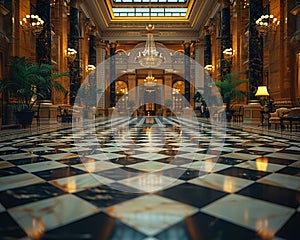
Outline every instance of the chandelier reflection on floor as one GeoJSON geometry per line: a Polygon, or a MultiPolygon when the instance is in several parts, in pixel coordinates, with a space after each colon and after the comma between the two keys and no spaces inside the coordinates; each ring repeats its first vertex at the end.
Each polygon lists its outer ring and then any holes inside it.
{"type": "Polygon", "coordinates": [[[153,68],[158,66],[162,64],[164,62],[164,58],[162,54],[156,49],[153,35],[154,26],[153,24],[149,24],[146,26],[147,32],[147,40],[145,45],[145,49],[143,51],[139,52],[137,57],[136,58],[137,61],[141,66],[149,68],[153,68]]]}
{"type": "Polygon", "coordinates": [[[148,87],[152,87],[156,85],[157,81],[157,78],[156,80],[154,76],[153,76],[151,71],[149,71],[148,75],[144,80],[144,85],[148,87]]]}

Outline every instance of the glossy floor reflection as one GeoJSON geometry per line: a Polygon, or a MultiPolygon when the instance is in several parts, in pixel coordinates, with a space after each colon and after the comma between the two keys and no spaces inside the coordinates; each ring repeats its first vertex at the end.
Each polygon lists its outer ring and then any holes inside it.
{"type": "Polygon", "coordinates": [[[281,138],[212,126],[208,124],[180,119],[147,117],[149,118],[104,120],[97,123],[95,128],[87,126],[73,128],[0,142],[0,239],[48,239],[157,240],[240,239],[296,239],[300,238],[300,142],[281,138]]]}

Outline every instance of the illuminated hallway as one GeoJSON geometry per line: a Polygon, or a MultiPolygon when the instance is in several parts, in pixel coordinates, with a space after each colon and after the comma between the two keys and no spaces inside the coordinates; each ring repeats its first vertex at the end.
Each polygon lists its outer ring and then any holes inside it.
{"type": "Polygon", "coordinates": [[[299,142],[229,129],[223,132],[221,128],[204,123],[196,124],[189,120],[170,118],[147,117],[136,119],[117,118],[113,120],[107,119],[96,124],[96,134],[92,133],[89,128],[67,129],[45,134],[16,139],[0,143],[1,174],[0,181],[1,237],[23,239],[27,234],[33,239],[157,239],[161,240],[204,239],[270,239],[276,235],[280,239],[293,239],[298,231],[297,226],[299,222],[299,187],[300,151],[299,142]]]}

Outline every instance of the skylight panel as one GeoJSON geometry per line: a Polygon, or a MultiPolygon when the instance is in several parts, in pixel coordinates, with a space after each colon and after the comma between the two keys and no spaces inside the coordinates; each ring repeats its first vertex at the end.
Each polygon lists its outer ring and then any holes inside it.
{"type": "Polygon", "coordinates": [[[149,2],[154,3],[186,3],[187,0],[112,0],[116,3],[151,3],[149,2]]]}
{"type": "MultiPolygon", "coordinates": [[[[150,16],[150,9],[148,8],[113,8],[114,16],[118,17],[122,16],[150,16]]],[[[151,8],[151,16],[174,16],[183,17],[186,15],[187,9],[188,8],[151,8]]]]}

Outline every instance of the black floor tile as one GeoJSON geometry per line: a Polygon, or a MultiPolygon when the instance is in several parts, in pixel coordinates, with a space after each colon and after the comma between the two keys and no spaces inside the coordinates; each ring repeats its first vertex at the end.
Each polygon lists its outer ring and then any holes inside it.
{"type": "Polygon", "coordinates": [[[285,239],[292,240],[298,240],[300,235],[300,229],[299,225],[300,221],[300,212],[295,212],[294,214],[275,235],[285,239]]]}
{"type": "Polygon", "coordinates": [[[16,206],[45,199],[47,198],[54,197],[64,194],[65,192],[48,183],[44,182],[45,183],[41,183],[13,189],[11,189],[0,192],[0,200],[1,204],[7,208],[15,207],[16,206]]]}
{"type": "Polygon", "coordinates": [[[120,168],[116,168],[103,171],[94,173],[96,174],[110,179],[116,180],[120,180],[129,178],[134,177],[139,175],[139,173],[144,173],[146,172],[142,171],[126,167],[122,167],[120,168]]]}
{"type": "Polygon", "coordinates": [[[139,196],[141,194],[135,193],[132,192],[138,192],[138,190],[137,189],[133,189],[124,185],[123,185],[116,183],[109,186],[104,185],[97,187],[93,188],[76,193],[76,195],[95,205],[99,208],[105,208],[134,198],[139,196]],[[118,189],[122,189],[123,191],[118,190],[118,189]]]}
{"type": "Polygon", "coordinates": [[[83,163],[82,159],[79,157],[71,157],[73,158],[69,158],[57,160],[57,162],[67,165],[74,165],[83,163]]]}
{"type": "Polygon", "coordinates": [[[283,205],[294,208],[297,208],[300,204],[300,192],[298,191],[265,184],[257,183],[255,183],[236,193],[238,194],[247,196],[278,204],[283,205]]]}
{"type": "Polygon", "coordinates": [[[6,212],[2,212],[1,214],[0,212],[0,239],[6,240],[15,239],[21,239],[21,238],[26,236],[26,233],[22,230],[11,216],[6,212]]]}
{"type": "Polygon", "coordinates": [[[81,240],[85,239],[92,240],[141,240],[145,238],[145,235],[137,231],[115,219],[109,216],[104,213],[99,213],[80,220],[46,232],[41,240],[51,240],[55,239],[66,240],[81,240]]]}
{"type": "Polygon", "coordinates": [[[9,167],[7,168],[2,168],[0,171],[0,177],[8,176],[13,175],[24,173],[25,173],[27,172],[22,169],[18,167],[9,167]]]}
{"type": "Polygon", "coordinates": [[[259,171],[255,170],[242,168],[238,167],[230,167],[232,168],[227,168],[223,170],[216,172],[217,173],[232,176],[246,179],[255,181],[269,174],[268,172],[259,171]]]}
{"type": "Polygon", "coordinates": [[[157,193],[159,195],[176,200],[177,201],[181,202],[198,207],[202,207],[226,195],[227,195],[227,193],[192,184],[188,183],[184,183],[179,185],[178,185],[162,191],[157,193]]]}
{"type": "Polygon", "coordinates": [[[192,216],[186,218],[185,220],[178,223],[156,235],[155,237],[160,240],[223,240],[236,240],[240,239],[247,240],[256,240],[261,239],[256,233],[256,232],[228,222],[214,217],[200,212],[192,216]]]}
{"type": "MultiPolygon", "coordinates": [[[[176,167],[177,168],[173,168],[165,170],[156,173],[159,174],[161,174],[160,173],[165,176],[172,177],[178,179],[179,179],[187,181],[192,179],[195,178],[199,177],[201,174],[202,173],[198,170],[182,168],[176,167]]],[[[204,175],[204,172],[203,173],[204,175]]]]}
{"type": "MultiPolygon", "coordinates": [[[[263,157],[265,158],[269,161],[267,162],[270,163],[282,165],[288,165],[293,163],[297,161],[295,160],[293,160],[278,158],[266,156],[263,157]]],[[[252,161],[256,161],[254,160],[256,159],[252,160],[252,161]]]]}
{"type": "Polygon", "coordinates": [[[74,168],[69,166],[69,167],[56,168],[54,169],[46,170],[42,171],[34,172],[34,174],[48,181],[52,180],[66,177],[73,176],[86,173],[86,172],[79,169],[74,168]]]}
{"type": "Polygon", "coordinates": [[[223,157],[221,156],[218,161],[218,163],[230,165],[234,165],[239,164],[246,161],[246,160],[235,159],[233,158],[223,157]]]}
{"type": "Polygon", "coordinates": [[[140,159],[129,157],[123,157],[125,158],[120,158],[108,160],[111,162],[117,164],[124,165],[126,165],[124,166],[133,164],[137,163],[140,163],[145,161],[147,160],[140,159]]]}
{"type": "Polygon", "coordinates": [[[10,160],[9,162],[15,165],[22,165],[41,162],[47,161],[51,161],[51,160],[44,158],[40,156],[36,156],[38,157],[24,158],[14,160],[10,160]]]}
{"type": "MultiPolygon", "coordinates": [[[[300,177],[300,168],[296,167],[292,167],[291,166],[283,168],[278,171],[277,172],[277,173],[281,173],[290,175],[300,177]]],[[[299,180],[300,182],[300,179],[299,180]]]]}

